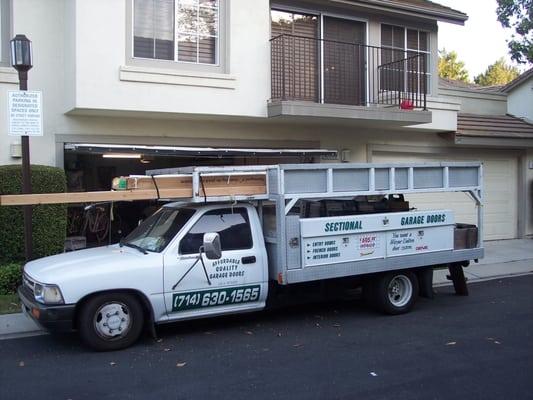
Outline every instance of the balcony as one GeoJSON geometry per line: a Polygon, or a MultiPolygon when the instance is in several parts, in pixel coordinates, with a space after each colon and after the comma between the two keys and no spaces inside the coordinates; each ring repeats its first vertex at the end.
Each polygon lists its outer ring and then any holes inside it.
{"type": "Polygon", "coordinates": [[[271,39],[271,99],[269,103],[269,117],[314,117],[323,119],[338,118],[364,121],[369,125],[404,126],[431,122],[431,113],[427,111],[427,97],[428,79],[426,53],[406,52],[382,47],[378,47],[286,34],[282,34],[271,39]]]}

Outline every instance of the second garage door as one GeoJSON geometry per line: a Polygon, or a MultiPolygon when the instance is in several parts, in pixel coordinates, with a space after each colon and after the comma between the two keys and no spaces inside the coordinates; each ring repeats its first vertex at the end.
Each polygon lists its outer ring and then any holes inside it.
{"type": "MultiPolygon", "coordinates": [[[[484,240],[512,239],[517,237],[517,158],[511,154],[506,152],[487,154],[458,155],[426,155],[391,152],[373,152],[373,162],[406,162],[457,161],[482,161],[484,166],[484,188],[485,198],[484,221],[484,240]]],[[[430,209],[439,208],[454,210],[456,222],[475,223],[476,219],[476,213],[473,201],[465,193],[449,193],[447,194],[429,194],[408,196],[408,200],[419,209],[430,209]]]]}

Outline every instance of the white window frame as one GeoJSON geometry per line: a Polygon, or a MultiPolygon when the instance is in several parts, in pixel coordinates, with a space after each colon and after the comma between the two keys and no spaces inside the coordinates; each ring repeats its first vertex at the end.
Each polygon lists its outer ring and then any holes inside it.
{"type": "MultiPolygon", "coordinates": [[[[153,58],[139,57],[134,56],[134,21],[135,13],[134,0],[128,0],[126,10],[128,23],[126,27],[127,31],[126,64],[135,66],[146,67],[150,67],[201,72],[228,73],[229,58],[228,54],[229,44],[227,40],[228,23],[229,19],[229,0],[217,0],[217,31],[215,49],[215,64],[178,60],[178,40],[177,18],[178,0],[174,0],[174,58],[169,60],[153,58]]],[[[199,60],[199,41],[197,44],[197,61],[199,60]]],[[[212,8],[204,6],[202,8],[212,8]]]]}
{"type": "MultiPolygon", "coordinates": [[[[431,32],[423,29],[391,23],[380,23],[380,47],[397,51],[402,51],[404,54],[404,58],[409,57],[408,53],[411,52],[426,54],[426,81],[427,90],[426,94],[429,95],[431,92],[432,86],[431,88],[432,75],[430,65],[431,67],[431,32]],[[394,29],[393,32],[392,42],[391,46],[385,45],[383,43],[383,39],[381,36],[383,25],[392,27],[401,28],[404,30],[403,48],[394,47],[394,29]],[[417,32],[417,44],[420,49],[420,32],[427,34],[427,50],[413,49],[408,48],[407,33],[408,30],[415,31],[417,32]]],[[[404,79],[404,88],[406,93],[408,89],[407,75],[410,71],[406,69],[404,79]]],[[[417,85],[420,87],[420,73],[417,73],[418,77],[417,85]]]]}
{"type": "MultiPolygon", "coordinates": [[[[198,31],[194,32],[180,31],[178,28],[178,12],[179,2],[184,0],[174,0],[174,61],[180,63],[216,66],[220,66],[220,47],[219,43],[220,39],[220,6],[221,0],[217,0],[216,13],[216,35],[203,35],[207,37],[215,38],[215,63],[203,63],[199,61],[200,57],[200,36],[198,31]],[[179,60],[178,41],[179,35],[193,35],[197,37],[196,56],[197,62],[179,60]]],[[[200,8],[209,9],[214,9],[211,7],[201,5],[199,0],[196,0],[197,4],[196,8],[197,14],[197,24],[199,23],[200,17],[200,8]]]]}

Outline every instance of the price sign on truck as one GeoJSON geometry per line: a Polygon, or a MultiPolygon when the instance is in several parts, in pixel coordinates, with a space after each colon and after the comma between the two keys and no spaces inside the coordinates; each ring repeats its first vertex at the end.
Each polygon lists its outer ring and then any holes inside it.
{"type": "Polygon", "coordinates": [[[42,93],[39,91],[8,91],[9,136],[42,136],[42,93]]]}

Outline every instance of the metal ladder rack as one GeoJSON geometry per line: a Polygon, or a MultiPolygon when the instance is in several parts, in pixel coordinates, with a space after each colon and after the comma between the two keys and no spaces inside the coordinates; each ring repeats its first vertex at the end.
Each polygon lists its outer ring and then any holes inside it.
{"type": "Polygon", "coordinates": [[[269,194],[283,195],[288,199],[296,197],[303,198],[343,197],[344,196],[390,194],[399,193],[458,192],[482,191],[482,163],[470,162],[442,162],[440,163],[403,164],[309,164],[281,165],[269,168],[269,194]]]}
{"type": "Polygon", "coordinates": [[[286,216],[300,199],[351,198],[357,196],[384,195],[401,193],[405,194],[449,192],[464,192],[472,198],[477,207],[478,245],[481,246],[483,234],[483,165],[478,162],[439,162],[433,163],[399,164],[390,163],[362,164],[290,164],[268,167],[268,187],[269,199],[276,202],[277,228],[283,235],[285,231],[285,219],[280,216],[286,216]]]}

